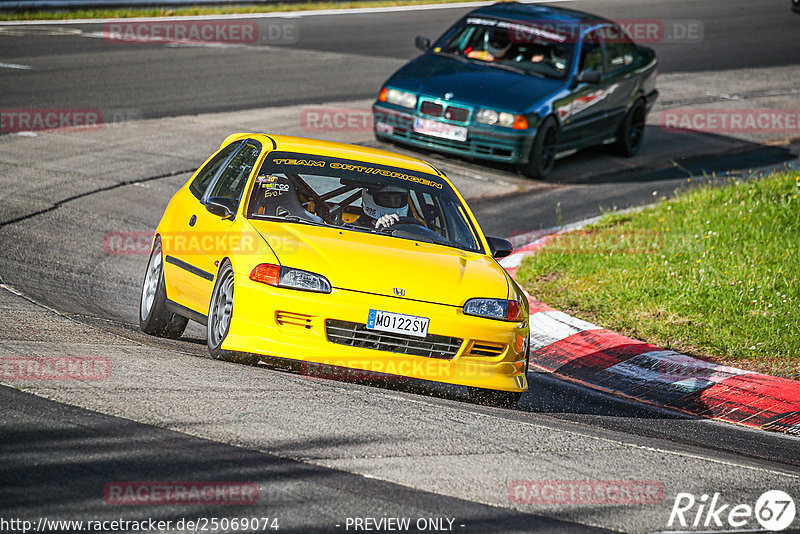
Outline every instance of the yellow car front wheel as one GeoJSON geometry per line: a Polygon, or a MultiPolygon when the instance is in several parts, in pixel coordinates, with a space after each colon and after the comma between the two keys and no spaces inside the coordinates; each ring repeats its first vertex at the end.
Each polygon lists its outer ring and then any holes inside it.
{"type": "Polygon", "coordinates": [[[207,324],[207,343],[211,356],[216,359],[250,365],[258,364],[259,356],[251,354],[229,351],[222,349],[222,345],[228,334],[233,314],[234,298],[234,273],[230,263],[226,260],[221,265],[210,303],[207,324]]]}

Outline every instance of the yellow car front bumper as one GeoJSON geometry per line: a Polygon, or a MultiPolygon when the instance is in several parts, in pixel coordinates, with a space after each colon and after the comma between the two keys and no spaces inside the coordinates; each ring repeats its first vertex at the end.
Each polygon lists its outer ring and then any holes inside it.
{"type": "Polygon", "coordinates": [[[339,289],[326,294],[279,288],[252,281],[244,276],[237,276],[231,326],[222,348],[227,350],[252,353],[432,381],[504,391],[520,392],[527,390],[526,365],[528,321],[508,322],[464,315],[460,307],[444,305],[339,289]],[[409,337],[409,344],[391,334],[385,335],[363,328],[371,309],[430,318],[427,339],[409,337]]]}

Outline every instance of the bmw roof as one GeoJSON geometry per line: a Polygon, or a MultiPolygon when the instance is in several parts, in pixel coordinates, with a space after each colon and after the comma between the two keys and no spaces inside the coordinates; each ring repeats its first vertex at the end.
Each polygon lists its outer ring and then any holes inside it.
{"type": "Polygon", "coordinates": [[[557,22],[578,24],[588,22],[610,22],[606,18],[580,11],[564,8],[535,4],[523,3],[512,1],[510,2],[499,2],[489,6],[485,6],[472,11],[469,15],[484,15],[524,21],[540,21],[545,20],[557,22]]]}

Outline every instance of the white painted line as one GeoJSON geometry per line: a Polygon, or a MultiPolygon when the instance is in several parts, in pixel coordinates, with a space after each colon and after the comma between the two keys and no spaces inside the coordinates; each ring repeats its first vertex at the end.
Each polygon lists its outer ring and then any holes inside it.
{"type": "Polygon", "coordinates": [[[591,381],[596,384],[647,400],[675,400],[700,391],[731,377],[750,374],[749,371],[723,366],[700,360],[669,350],[659,350],[644,353],[612,366],[593,375],[591,381]]]}
{"type": "MultiPolygon", "coordinates": [[[[582,437],[600,442],[609,443],[622,447],[659,454],[671,455],[676,457],[693,459],[728,467],[742,468],[755,472],[766,473],[777,476],[800,480],[800,474],[793,471],[780,471],[776,469],[769,469],[759,465],[752,465],[743,461],[737,462],[683,450],[675,450],[636,443],[629,441],[624,441],[620,438],[615,438],[591,434],[580,428],[559,430],[565,434],[577,435],[582,437]]],[[[543,423],[519,420],[514,423],[526,427],[551,430],[554,428],[543,423]]],[[[469,410],[471,416],[478,418],[501,419],[496,415],[473,410],[469,410]]],[[[736,427],[743,432],[764,432],[746,427],[736,427]]],[[[795,437],[787,434],[776,434],[775,437],[785,438],[789,440],[795,440],[795,437]]],[[[703,424],[713,425],[717,424],[724,425],[712,420],[704,420],[703,424]]],[[[436,409],[443,410],[444,406],[436,405],[436,409]]],[[[454,411],[456,408],[445,407],[454,411]]],[[[410,399],[404,398],[408,402],[410,399]]]]}
{"type": "Polygon", "coordinates": [[[536,350],[566,338],[570,336],[583,331],[601,329],[601,327],[587,322],[571,316],[561,311],[545,311],[533,314],[530,318],[530,342],[531,350],[536,350]]]}
{"type": "Polygon", "coordinates": [[[717,383],[731,377],[749,374],[752,372],[732,367],[725,366],[701,360],[669,350],[660,350],[643,353],[606,369],[605,372],[643,378],[649,381],[670,384],[680,384],[692,379],[713,383],[717,383]]]}
{"type": "Polygon", "coordinates": [[[531,255],[536,254],[553,234],[558,233],[563,233],[563,231],[559,231],[552,234],[544,235],[534,241],[516,249],[512,254],[499,260],[498,263],[505,268],[512,268],[519,267],[524,257],[531,255]]]}
{"type": "Polygon", "coordinates": [[[6,284],[0,284],[0,289],[3,289],[17,296],[23,297],[22,293],[17,290],[11,286],[10,286],[6,284]]]}
{"type": "Polygon", "coordinates": [[[29,70],[33,69],[33,67],[25,65],[9,63],[4,63],[0,62],[0,68],[16,69],[23,70],[29,70]]]}
{"type": "MultiPolygon", "coordinates": [[[[466,8],[471,7],[480,7],[495,4],[497,1],[481,1],[477,2],[463,2],[444,4],[435,4],[360,8],[338,9],[314,10],[287,12],[227,14],[182,16],[125,18],[48,20],[0,21],[0,26],[47,25],[93,24],[101,24],[109,22],[153,22],[176,21],[209,20],[261,19],[270,18],[300,18],[314,16],[323,16],[386,13],[466,8]]],[[[545,3],[549,4],[571,2],[576,0],[524,0],[519,3],[534,4],[545,3]]]]}
{"type": "Polygon", "coordinates": [[[523,260],[528,254],[524,253],[513,253],[513,254],[499,260],[497,261],[502,267],[506,269],[511,268],[518,268],[523,260]]]}

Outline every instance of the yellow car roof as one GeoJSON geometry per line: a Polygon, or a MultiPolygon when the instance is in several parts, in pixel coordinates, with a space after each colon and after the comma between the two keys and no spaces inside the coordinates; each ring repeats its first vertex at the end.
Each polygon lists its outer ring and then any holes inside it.
{"type": "Polygon", "coordinates": [[[383,150],[343,143],[300,137],[259,133],[237,133],[229,136],[223,141],[222,146],[238,139],[251,138],[258,140],[265,146],[274,146],[273,150],[339,157],[369,163],[382,164],[435,175],[446,178],[442,172],[431,164],[419,159],[383,150]]]}

